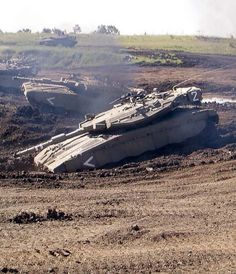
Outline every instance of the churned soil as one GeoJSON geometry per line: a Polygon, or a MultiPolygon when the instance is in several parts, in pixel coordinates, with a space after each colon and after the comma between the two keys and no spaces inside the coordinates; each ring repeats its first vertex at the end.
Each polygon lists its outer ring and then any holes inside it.
{"type": "MultiPolygon", "coordinates": [[[[19,150],[42,142],[56,134],[73,130],[77,127],[83,115],[42,113],[30,107],[20,91],[2,91],[0,93],[0,259],[0,272],[5,273],[180,273],[235,273],[236,269],[236,128],[236,104],[232,103],[221,104],[207,103],[203,105],[217,110],[220,120],[216,128],[209,128],[196,137],[181,144],[168,146],[160,150],[129,159],[119,164],[97,170],[66,174],[53,174],[38,170],[33,164],[33,155],[25,156],[20,159],[14,159],[14,153],[19,150]]],[[[114,68],[115,73],[109,75],[109,80],[120,81],[151,90],[155,87],[165,90],[175,84],[218,66],[220,61],[225,65],[235,62],[234,57],[194,55],[184,55],[186,65],[178,68],[169,66],[130,66],[114,68]]],[[[207,98],[220,97],[232,99],[236,98],[236,69],[232,67],[216,71],[193,80],[188,84],[200,86],[207,98]]],[[[77,71],[86,75],[95,73],[92,68],[77,71]]],[[[102,67],[99,74],[104,75],[107,71],[102,67]]],[[[43,72],[54,76],[56,72],[43,72]]]]}

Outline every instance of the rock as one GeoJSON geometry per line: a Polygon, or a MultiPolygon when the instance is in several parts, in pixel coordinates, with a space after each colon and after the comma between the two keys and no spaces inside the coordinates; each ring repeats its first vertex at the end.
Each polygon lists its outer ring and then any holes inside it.
{"type": "Polygon", "coordinates": [[[153,167],[146,167],[146,169],[148,172],[152,172],[154,170],[153,167]]]}
{"type": "Polygon", "coordinates": [[[18,269],[5,267],[1,269],[1,272],[6,273],[19,273],[19,271],[17,270],[18,269]]]}
{"type": "Polygon", "coordinates": [[[71,255],[71,252],[69,250],[65,249],[61,249],[57,248],[59,249],[50,250],[49,253],[51,255],[56,257],[60,256],[67,257],[71,255]]]}
{"type": "Polygon", "coordinates": [[[66,214],[65,212],[58,210],[58,211],[55,209],[48,209],[47,216],[47,220],[72,220],[72,215],[70,214],[66,214]]]}
{"type": "Polygon", "coordinates": [[[43,216],[37,214],[33,212],[21,212],[21,213],[17,215],[12,219],[10,220],[13,222],[19,224],[26,224],[39,222],[44,220],[43,216]]]}
{"type": "Polygon", "coordinates": [[[139,231],[140,229],[140,227],[136,224],[134,225],[132,225],[131,230],[135,231],[139,231]]]}

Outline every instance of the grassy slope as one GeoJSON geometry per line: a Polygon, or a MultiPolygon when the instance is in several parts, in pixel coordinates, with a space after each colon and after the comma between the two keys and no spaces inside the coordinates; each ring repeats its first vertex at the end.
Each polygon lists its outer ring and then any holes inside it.
{"type": "Polygon", "coordinates": [[[158,49],[179,51],[183,51],[199,53],[220,54],[236,55],[236,39],[215,38],[198,36],[181,36],[165,35],[157,36],[159,35],[152,36],[120,36],[119,40],[122,45],[127,48],[129,47],[134,48],[132,47],[143,49],[158,49]]]}
{"type": "Polygon", "coordinates": [[[43,38],[49,37],[50,35],[19,33],[15,34],[0,34],[0,58],[8,57],[25,56],[36,59],[44,68],[64,68],[62,67],[70,68],[84,66],[97,66],[111,64],[109,65],[120,63],[122,62],[122,56],[119,52],[119,48],[116,41],[111,37],[99,35],[80,35],[77,39],[77,44],[74,48],[70,48],[59,46],[55,47],[39,45],[39,41],[43,38]]]}
{"type": "MultiPolygon", "coordinates": [[[[43,38],[50,36],[50,35],[35,33],[36,34],[18,33],[6,33],[4,34],[0,34],[0,57],[9,57],[23,55],[30,58],[34,58],[40,63],[43,68],[69,68],[85,66],[95,66],[119,64],[123,62],[124,53],[121,53],[120,48],[156,49],[171,50],[205,53],[223,54],[236,55],[236,39],[225,39],[187,36],[173,36],[169,35],[163,36],[122,36],[116,37],[100,35],[90,35],[82,34],[77,37],[77,45],[73,48],[40,46],[39,41],[43,38]]],[[[145,60],[141,58],[132,61],[135,62],[141,61],[148,62],[152,62],[157,60],[148,60],[145,56],[145,60]]]]}

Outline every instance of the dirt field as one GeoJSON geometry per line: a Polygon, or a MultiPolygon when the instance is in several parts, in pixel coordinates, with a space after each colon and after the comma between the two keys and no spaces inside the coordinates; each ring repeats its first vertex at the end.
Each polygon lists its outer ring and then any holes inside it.
{"type": "MultiPolygon", "coordinates": [[[[30,108],[21,92],[2,91],[0,93],[0,220],[0,270],[4,273],[192,273],[236,273],[236,267],[236,115],[236,104],[230,103],[222,105],[212,103],[204,105],[218,110],[220,121],[216,129],[209,130],[183,144],[170,146],[155,152],[145,154],[136,159],[131,159],[119,165],[95,171],[55,175],[36,170],[32,163],[32,155],[14,160],[13,153],[19,149],[46,140],[53,135],[76,128],[81,117],[44,114],[30,108]]],[[[161,89],[165,89],[180,81],[217,67],[236,63],[236,58],[223,56],[210,56],[191,54],[185,56],[185,62],[181,67],[159,66],[131,66],[113,68],[113,73],[109,76],[112,81],[120,81],[149,89],[157,86],[161,89]]],[[[202,87],[206,99],[214,97],[236,99],[236,66],[218,70],[189,82],[202,87]]],[[[77,71],[87,75],[95,73],[93,68],[77,71]]],[[[61,72],[40,72],[55,76],[61,72]]],[[[100,68],[101,75],[108,72],[104,69],[100,68]]]]}

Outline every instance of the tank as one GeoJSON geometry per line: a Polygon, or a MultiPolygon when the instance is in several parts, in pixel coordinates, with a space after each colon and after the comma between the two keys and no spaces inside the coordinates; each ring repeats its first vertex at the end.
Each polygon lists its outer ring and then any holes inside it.
{"type": "Polygon", "coordinates": [[[24,94],[28,101],[33,107],[38,109],[42,112],[73,112],[85,115],[87,112],[99,112],[104,111],[110,102],[122,94],[127,89],[114,86],[108,85],[93,79],[87,80],[86,79],[78,81],[71,79],[62,78],[59,80],[54,80],[46,78],[36,79],[37,78],[15,77],[16,80],[25,81],[22,86],[24,94]]]}
{"type": "Polygon", "coordinates": [[[40,45],[49,46],[59,46],[70,47],[74,47],[77,42],[76,39],[76,37],[67,35],[62,35],[64,36],[59,36],[47,38],[42,39],[39,43],[40,45]]]}
{"type": "Polygon", "coordinates": [[[8,60],[2,61],[0,63],[0,89],[5,90],[13,90],[20,89],[24,81],[21,79],[16,80],[18,81],[13,81],[13,78],[18,76],[21,77],[31,77],[36,75],[38,71],[38,69],[36,65],[35,65],[33,61],[28,61],[21,59],[12,59],[8,60]]]}
{"type": "Polygon", "coordinates": [[[35,164],[51,172],[73,172],[86,169],[100,168],[112,163],[117,163],[127,158],[138,156],[148,151],[155,150],[170,144],[180,143],[201,133],[208,125],[215,125],[218,121],[218,115],[214,110],[208,109],[203,109],[201,106],[202,94],[200,89],[195,87],[187,87],[160,93],[156,91],[148,94],[144,91],[128,94],[116,100],[114,106],[110,110],[94,115],[87,115],[85,120],[81,122],[79,128],[71,133],[58,135],[53,137],[48,141],[37,146],[18,152],[16,156],[20,156],[29,153],[38,152],[34,159],[35,164]]]}

